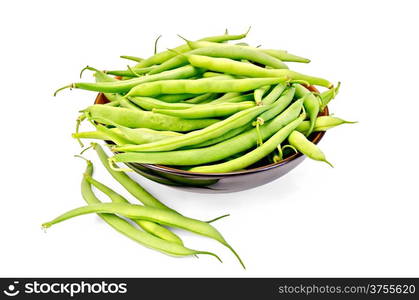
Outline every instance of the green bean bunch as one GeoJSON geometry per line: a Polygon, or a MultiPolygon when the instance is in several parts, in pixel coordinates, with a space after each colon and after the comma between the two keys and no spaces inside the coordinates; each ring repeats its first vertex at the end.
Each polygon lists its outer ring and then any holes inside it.
{"type": "Polygon", "coordinates": [[[76,132],[72,136],[76,139],[93,139],[106,141],[115,154],[109,158],[98,144],[93,143],[93,147],[110,174],[144,205],[131,204],[123,197],[94,179],[90,161],[82,182],[82,194],[88,205],[68,212],[45,224],[46,227],[81,214],[97,213],[113,228],[137,242],[165,253],[177,255],[215,254],[209,252],[192,250],[184,246],[182,240],[167,227],[179,227],[214,239],[231,249],[244,267],[240,258],[217,230],[208,223],[185,217],[157,200],[123,172],[115,163],[141,163],[165,165],[199,173],[221,173],[234,172],[270,163],[277,163],[299,152],[313,160],[322,161],[332,166],[325,155],[313,141],[314,133],[327,130],[343,124],[354,123],[328,114],[328,104],[338,95],[340,83],[335,86],[327,79],[291,70],[292,63],[308,64],[310,59],[283,50],[254,47],[242,42],[234,42],[247,37],[248,31],[242,34],[211,36],[192,41],[182,37],[182,45],[157,53],[157,38],[154,55],[144,59],[137,56],[126,55],[121,57],[135,63],[124,69],[102,71],[89,66],[83,69],[92,71],[96,82],[75,82],[58,89],[53,95],[66,88],[74,88],[103,93],[108,102],[104,104],[93,104],[80,110],[76,132]],[[102,204],[91,191],[91,184],[109,197],[113,203],[102,204]],[[95,130],[79,132],[79,125],[82,120],[88,120],[95,130]],[[120,216],[134,221],[135,226],[125,222],[120,216]]]}

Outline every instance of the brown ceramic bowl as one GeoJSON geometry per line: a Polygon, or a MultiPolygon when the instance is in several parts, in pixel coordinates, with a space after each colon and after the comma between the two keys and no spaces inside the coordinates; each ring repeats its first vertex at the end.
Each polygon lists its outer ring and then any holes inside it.
{"type": "MultiPolygon", "coordinates": [[[[187,191],[202,193],[227,193],[241,191],[253,188],[268,183],[281,177],[293,169],[302,162],[306,157],[300,153],[291,155],[278,163],[259,162],[248,169],[239,171],[226,173],[199,173],[187,171],[167,166],[161,165],[134,163],[127,163],[125,164],[139,174],[153,181],[187,191]]],[[[323,138],[325,132],[316,132],[310,135],[309,139],[316,144],[323,138]]],[[[107,98],[100,92],[95,100],[95,104],[103,104],[109,102],[107,98]]],[[[320,115],[329,115],[327,107],[320,115]]],[[[309,87],[310,90],[317,91],[314,87],[309,87]]]]}

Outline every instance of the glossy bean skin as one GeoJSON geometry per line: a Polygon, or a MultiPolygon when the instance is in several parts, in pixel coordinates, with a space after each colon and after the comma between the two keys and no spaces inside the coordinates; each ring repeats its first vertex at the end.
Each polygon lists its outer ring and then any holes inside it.
{"type": "Polygon", "coordinates": [[[158,141],[182,135],[181,133],[170,131],[159,131],[146,128],[135,128],[135,129],[119,126],[116,129],[120,134],[128,140],[135,144],[144,144],[158,141]]]}
{"type": "MultiPolygon", "coordinates": [[[[175,234],[168,229],[156,223],[144,220],[134,220],[135,223],[140,226],[143,230],[160,238],[178,244],[183,245],[182,240],[175,234]]],[[[130,202],[124,197],[110,188],[100,182],[96,180],[89,174],[84,175],[88,182],[100,191],[109,197],[113,203],[121,203],[130,204],[130,202]]]]}
{"type": "MultiPolygon", "coordinates": [[[[180,54],[174,57],[150,71],[149,74],[155,74],[178,67],[188,64],[187,55],[193,54],[214,57],[231,58],[229,59],[241,60],[243,59],[248,60],[278,69],[288,69],[287,65],[280,60],[265,53],[259,50],[248,47],[228,44],[220,44],[219,46],[213,47],[195,48],[195,50],[189,51],[184,54],[180,54]]],[[[190,42],[189,45],[191,45],[195,42],[190,42]]]]}
{"type": "MultiPolygon", "coordinates": [[[[216,144],[234,137],[248,130],[252,129],[253,126],[249,123],[240,127],[232,129],[227,132],[221,136],[217,137],[218,138],[211,139],[202,143],[190,146],[190,148],[201,148],[210,146],[216,144]]],[[[189,146],[185,148],[189,149],[189,146]]]]}
{"type": "Polygon", "coordinates": [[[189,78],[199,74],[200,71],[192,66],[189,65],[182,67],[154,75],[139,77],[127,80],[120,80],[112,82],[95,82],[97,83],[82,82],[74,83],[64,87],[57,90],[54,94],[55,95],[60,91],[67,88],[76,88],[93,91],[108,93],[123,93],[127,92],[134,87],[144,83],[158,81],[163,80],[167,80],[185,78],[189,78]]]}
{"type": "MultiPolygon", "coordinates": [[[[313,132],[324,131],[328,130],[337,126],[344,124],[353,124],[357,122],[348,121],[332,116],[319,116],[316,120],[316,121],[313,132]]],[[[310,122],[308,121],[303,121],[296,129],[296,130],[302,133],[306,134],[310,128],[310,122]]]]}
{"type": "MultiPolygon", "coordinates": [[[[119,126],[116,128],[110,128],[109,130],[116,133],[130,141],[130,143],[141,144],[149,143],[176,136],[182,135],[181,133],[169,131],[158,131],[150,129],[144,128],[139,128],[133,129],[125,127],[119,126]]],[[[71,137],[78,139],[90,139],[109,140],[118,145],[118,141],[113,140],[111,136],[106,133],[102,131],[89,131],[87,132],[83,132],[73,133],[71,137]]]]}
{"type": "Polygon", "coordinates": [[[191,172],[208,173],[217,173],[232,172],[240,170],[245,168],[255,163],[275,150],[279,144],[283,142],[306,117],[304,113],[299,116],[299,117],[282,128],[265,142],[254,150],[251,151],[239,157],[232,160],[226,162],[213,165],[202,166],[194,167],[190,169],[191,172]]]}
{"type": "MultiPolygon", "coordinates": [[[[158,152],[129,152],[116,154],[112,159],[117,162],[132,162],[158,164],[171,165],[197,165],[207,163],[216,162],[241,152],[248,150],[256,145],[259,135],[255,127],[229,139],[205,148],[158,152]]],[[[302,108],[302,102],[295,102],[282,113],[267,123],[260,127],[260,135],[263,140],[267,139],[284,126],[297,118],[302,108]]]]}
{"type": "Polygon", "coordinates": [[[117,181],[132,195],[142,203],[146,206],[158,208],[167,210],[178,213],[172,209],[161,202],[144,189],[143,187],[123,172],[113,170],[109,164],[109,158],[100,145],[96,143],[92,143],[93,148],[96,152],[100,160],[110,175],[117,181]]]}
{"type": "Polygon", "coordinates": [[[130,145],[118,147],[113,150],[118,151],[149,151],[153,152],[174,150],[183,147],[201,143],[210,139],[212,139],[222,135],[232,129],[245,125],[255,119],[258,115],[271,108],[271,106],[257,106],[237,113],[224,120],[200,130],[190,132],[181,136],[148,144],[140,145],[130,145]]]}
{"type": "Polygon", "coordinates": [[[318,115],[320,111],[320,104],[318,98],[311,92],[306,88],[300,84],[296,84],[294,85],[295,89],[295,93],[297,97],[302,97],[304,100],[304,107],[310,120],[310,127],[308,131],[307,132],[307,136],[311,134],[314,128],[316,121],[318,115]]]}
{"type": "Polygon", "coordinates": [[[86,214],[97,213],[117,214],[122,215],[131,219],[139,219],[153,222],[168,226],[180,228],[194,233],[214,239],[223,245],[230,249],[244,267],[244,264],[238,255],[219,232],[219,231],[209,224],[198,220],[186,217],[180,215],[166,210],[130,204],[120,203],[100,203],[81,207],[71,210],[46,223],[42,224],[43,228],[48,228],[53,225],[74,217],[86,214]]]}
{"type": "Polygon", "coordinates": [[[156,97],[158,100],[166,102],[171,103],[179,102],[185,100],[190,99],[196,96],[195,94],[168,94],[166,95],[160,95],[156,97]]]}
{"type": "Polygon", "coordinates": [[[180,132],[193,130],[203,128],[218,122],[218,120],[212,119],[188,120],[184,120],[174,117],[146,111],[138,111],[125,108],[115,107],[109,107],[102,105],[92,105],[85,109],[84,112],[88,118],[101,123],[109,125],[117,124],[118,125],[130,128],[146,128],[160,130],[178,131],[180,132]]]}
{"type": "MultiPolygon", "coordinates": [[[[180,53],[186,52],[190,50],[190,47],[186,44],[177,47],[172,50],[169,50],[158,53],[140,62],[134,68],[140,68],[147,67],[158,64],[161,64],[180,53]]],[[[225,41],[242,39],[247,36],[247,31],[246,33],[237,35],[232,35],[224,34],[226,35],[213,36],[200,39],[199,40],[212,42],[216,43],[220,43],[225,41]]]]}
{"type": "Polygon", "coordinates": [[[326,162],[328,164],[332,167],[334,166],[329,162],[327,160],[324,154],[317,145],[316,145],[310,141],[309,141],[305,135],[298,131],[294,131],[289,135],[288,140],[288,142],[297,149],[297,150],[305,155],[310,158],[314,160],[326,162]]]}
{"type": "Polygon", "coordinates": [[[195,104],[199,104],[204,102],[208,100],[212,100],[211,101],[218,95],[215,93],[206,93],[194,97],[190,99],[184,101],[184,103],[195,104]]]}
{"type": "Polygon", "coordinates": [[[209,78],[207,79],[189,80],[185,79],[175,80],[164,80],[156,82],[150,82],[139,85],[130,90],[127,95],[128,97],[137,96],[153,96],[161,94],[168,94],[191,93],[197,94],[208,93],[246,92],[260,87],[266,85],[278,84],[278,83],[287,81],[288,77],[277,77],[275,78],[253,78],[245,79],[223,80],[217,80],[209,78]]]}
{"type": "MultiPolygon", "coordinates": [[[[213,101],[212,103],[219,103],[226,102],[226,100],[229,100],[233,98],[236,98],[242,95],[241,94],[240,92],[229,92],[227,93],[226,93],[221,96],[213,101]]],[[[239,102],[238,100],[237,102],[239,102]]]]}
{"type": "MultiPolygon", "coordinates": [[[[288,51],[284,50],[267,49],[259,48],[243,45],[237,45],[239,46],[249,48],[253,50],[260,51],[284,62],[292,62],[309,63],[310,61],[309,59],[289,53],[288,51]]],[[[223,46],[222,44],[205,41],[200,41],[196,42],[193,42],[196,48],[211,47],[218,47],[223,46]]]]}
{"type": "Polygon", "coordinates": [[[248,102],[230,103],[214,104],[206,105],[202,104],[195,107],[180,110],[158,109],[153,109],[153,112],[164,114],[181,118],[186,119],[193,119],[212,118],[229,116],[241,111],[254,107],[256,103],[247,101],[248,102]]]}
{"type": "MultiPolygon", "coordinates": [[[[215,257],[220,260],[215,254],[208,252],[189,249],[180,244],[167,241],[158,238],[151,234],[140,230],[124,219],[114,214],[98,214],[102,219],[115,230],[136,242],[142,245],[169,255],[180,256],[184,256],[200,254],[207,254],[215,257]]],[[[81,184],[81,190],[82,196],[88,205],[99,204],[102,202],[95,196],[90,183],[86,179],[84,175],[81,184]]],[[[93,173],[93,164],[88,160],[85,173],[91,177],[93,173]]]]}
{"type": "Polygon", "coordinates": [[[273,107],[269,110],[260,115],[259,118],[263,120],[263,121],[267,121],[271,119],[280,113],[289,106],[289,105],[292,101],[295,93],[295,89],[293,87],[289,87],[291,88],[286,89],[280,97],[273,103],[273,107]]]}
{"type": "Polygon", "coordinates": [[[148,97],[129,97],[129,100],[146,110],[150,111],[156,108],[159,109],[170,109],[175,110],[191,108],[195,106],[194,104],[184,103],[168,103],[154,98],[148,97]]]}
{"type": "Polygon", "coordinates": [[[277,100],[285,90],[287,88],[287,84],[283,83],[280,83],[273,88],[268,95],[265,96],[262,100],[263,105],[267,105],[271,104],[277,100]]]}
{"type": "Polygon", "coordinates": [[[325,79],[299,73],[286,69],[267,69],[248,63],[236,61],[225,58],[219,58],[197,55],[188,55],[187,57],[190,64],[196,67],[218,72],[235,75],[240,75],[250,77],[265,78],[286,77],[292,80],[302,80],[311,84],[312,85],[317,85],[327,87],[329,88],[333,86],[332,83],[325,79]]]}

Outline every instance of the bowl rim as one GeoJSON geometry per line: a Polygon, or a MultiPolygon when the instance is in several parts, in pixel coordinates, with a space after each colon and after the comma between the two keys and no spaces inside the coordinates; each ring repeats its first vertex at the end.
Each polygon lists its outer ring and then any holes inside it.
{"type": "MultiPolygon", "coordinates": [[[[173,174],[186,176],[191,177],[197,176],[204,177],[218,177],[235,176],[256,173],[265,171],[285,165],[298,158],[305,155],[301,154],[303,153],[298,152],[278,162],[250,169],[246,169],[232,172],[216,173],[209,173],[193,172],[189,171],[158,164],[134,163],[125,163],[127,164],[144,166],[146,168],[157,171],[162,172],[173,174]]],[[[315,135],[309,140],[315,144],[318,144],[324,136],[326,132],[324,131],[314,132],[315,135]]],[[[109,101],[103,93],[98,93],[94,102],[94,104],[101,104],[108,103],[102,101],[109,101]]],[[[327,105],[323,111],[318,114],[324,116],[329,116],[329,111],[327,105]]],[[[311,86],[308,88],[313,91],[318,92],[318,91],[315,87],[311,86]]]]}

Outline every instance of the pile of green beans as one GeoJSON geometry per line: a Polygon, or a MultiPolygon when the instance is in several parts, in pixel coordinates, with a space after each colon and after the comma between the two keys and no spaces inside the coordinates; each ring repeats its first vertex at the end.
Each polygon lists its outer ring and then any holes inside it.
{"type": "Polygon", "coordinates": [[[83,69],[93,71],[96,82],[76,82],[61,88],[77,88],[103,93],[110,102],[105,105],[94,104],[82,110],[79,120],[88,119],[97,130],[72,133],[75,139],[100,139],[112,142],[115,155],[109,160],[115,169],[115,163],[149,163],[167,165],[201,173],[221,173],[238,171],[258,165],[285,159],[297,151],[310,158],[330,163],[311,140],[313,132],[323,131],[348,122],[335,117],[322,116],[322,112],[339,91],[340,85],[335,86],[327,79],[292,71],[288,63],[310,63],[309,59],[281,50],[253,47],[245,43],[230,42],[247,37],[248,32],[236,35],[227,34],[203,38],[193,41],[181,37],[183,44],[143,59],[136,56],[121,56],[136,63],[125,70],[101,71],[90,66],[83,69]],[[274,138],[275,134],[285,128],[294,121],[298,123],[281,138],[274,138]],[[313,86],[318,86],[325,89],[321,93],[313,86]],[[285,123],[277,120],[288,120],[285,123]],[[121,76],[116,78],[110,75],[121,76]]]}
{"type": "Polygon", "coordinates": [[[325,113],[326,108],[339,92],[340,83],[335,86],[327,79],[291,70],[292,63],[307,64],[311,60],[282,50],[254,47],[242,42],[232,42],[246,37],[248,32],[235,35],[228,34],[206,37],[193,41],[182,37],[182,45],[158,53],[156,39],[154,55],[147,58],[126,55],[121,57],[135,63],[125,69],[104,71],[88,66],[81,71],[92,70],[96,82],[75,82],[58,89],[53,95],[64,89],[73,88],[103,93],[109,103],[90,105],[80,110],[76,130],[72,136],[81,143],[82,139],[106,140],[114,155],[109,158],[97,143],[91,144],[109,173],[145,206],[131,204],[124,197],[92,178],[93,167],[89,161],[82,183],[82,194],[88,205],[68,212],[45,224],[46,227],[81,214],[97,213],[113,228],[137,242],[165,253],[176,255],[216,254],[185,248],[181,239],[165,226],[182,228],[214,239],[231,249],[243,265],[241,259],[216,229],[208,223],[185,217],[168,207],[152,196],[122,171],[130,169],[120,168],[116,163],[144,163],[165,165],[196,173],[226,173],[239,171],[284,160],[298,152],[314,160],[322,161],[332,166],[318,146],[312,141],[315,132],[325,131],[342,124],[353,123],[325,113]],[[110,198],[113,203],[102,204],[91,191],[92,185],[110,198]],[[79,131],[80,123],[86,119],[96,130],[79,131]],[[130,218],[137,227],[125,221],[130,218]]]}

